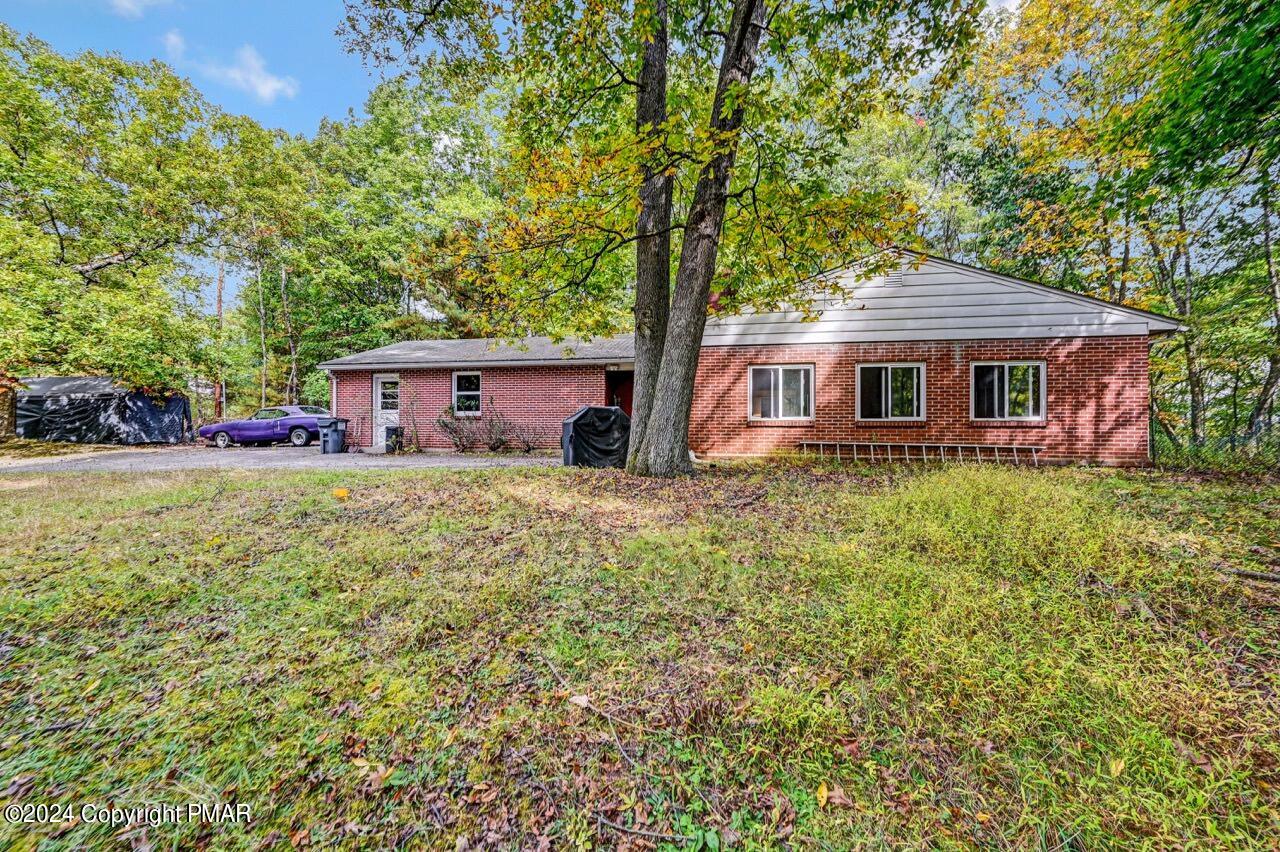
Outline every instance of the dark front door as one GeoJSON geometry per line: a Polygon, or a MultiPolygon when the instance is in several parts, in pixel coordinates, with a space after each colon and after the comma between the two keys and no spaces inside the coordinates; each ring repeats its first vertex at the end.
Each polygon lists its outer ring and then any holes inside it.
{"type": "Polygon", "coordinates": [[[630,417],[632,412],[633,386],[634,372],[629,370],[606,371],[606,404],[620,407],[630,417]]]}

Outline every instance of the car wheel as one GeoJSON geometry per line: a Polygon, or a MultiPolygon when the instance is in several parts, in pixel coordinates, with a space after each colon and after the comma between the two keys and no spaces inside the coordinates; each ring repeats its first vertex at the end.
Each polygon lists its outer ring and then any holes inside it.
{"type": "Polygon", "coordinates": [[[292,446],[299,447],[306,447],[311,441],[310,433],[304,428],[295,428],[289,434],[289,441],[292,446]]]}
{"type": "Polygon", "coordinates": [[[223,449],[227,448],[231,443],[231,439],[228,433],[224,431],[218,431],[213,437],[213,442],[218,448],[223,449]]]}

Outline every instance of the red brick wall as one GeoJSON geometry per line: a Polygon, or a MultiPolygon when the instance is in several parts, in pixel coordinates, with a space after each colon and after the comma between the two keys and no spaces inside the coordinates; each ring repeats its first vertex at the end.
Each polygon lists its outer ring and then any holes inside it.
{"type": "MultiPolygon", "coordinates": [[[[559,447],[562,421],[584,405],[600,405],[605,403],[605,370],[603,366],[573,366],[490,367],[481,370],[482,408],[494,407],[510,420],[535,427],[541,434],[540,445],[550,448],[559,447]]],[[[452,369],[428,370],[400,370],[400,423],[409,441],[416,429],[418,444],[423,447],[445,449],[453,446],[435,424],[436,419],[452,402],[452,369]]],[[[360,371],[337,372],[335,416],[350,418],[348,443],[354,446],[372,446],[372,372],[360,371]]]]}
{"type": "Polygon", "coordinates": [[[690,445],[696,453],[708,455],[756,455],[795,447],[799,441],[879,441],[901,443],[971,443],[1045,446],[1047,460],[1081,460],[1130,465],[1148,462],[1148,339],[1142,336],[1054,339],[838,344],[703,348],[700,360],[691,421],[690,445]],[[989,423],[971,421],[969,411],[970,363],[977,360],[1030,359],[1046,361],[1046,417],[1043,422],[989,423]],[[926,362],[926,421],[878,424],[855,420],[856,364],[889,361],[926,362]],[[815,364],[815,418],[811,421],[768,423],[748,420],[748,367],[752,364],[788,364],[815,364]]]}
{"type": "Polygon", "coordinates": [[[364,371],[343,371],[335,373],[331,410],[335,417],[349,418],[347,437],[347,443],[352,446],[371,446],[372,372],[364,371]]]}
{"type": "MultiPolygon", "coordinates": [[[[1144,464],[1148,459],[1148,340],[1141,336],[1037,340],[963,341],[704,348],[700,359],[689,440],[696,453],[715,456],[756,455],[796,447],[800,441],[879,441],[901,443],[960,443],[1044,446],[1046,460],[1084,460],[1115,464],[1144,464]],[[1046,361],[1046,417],[1043,422],[986,423],[969,420],[970,362],[1001,359],[1046,361]],[[856,364],[887,361],[922,361],[926,363],[926,421],[880,424],[855,420],[856,364]],[[749,364],[815,364],[816,416],[813,421],[770,423],[747,420],[747,385],[749,364]]],[[[583,405],[605,403],[604,367],[565,366],[482,369],[483,405],[495,405],[508,418],[540,427],[546,447],[558,447],[561,421],[583,405]]],[[[451,370],[401,371],[401,425],[411,432],[415,419],[421,445],[445,450],[451,446],[433,422],[451,400],[451,370]]],[[[351,419],[349,444],[371,446],[372,372],[338,372],[334,413],[351,419]]]]}

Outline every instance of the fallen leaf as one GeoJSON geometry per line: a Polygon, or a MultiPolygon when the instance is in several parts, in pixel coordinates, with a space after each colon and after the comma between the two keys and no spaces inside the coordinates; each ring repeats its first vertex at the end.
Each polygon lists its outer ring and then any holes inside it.
{"type": "Polygon", "coordinates": [[[1213,767],[1211,761],[1206,757],[1193,749],[1180,739],[1174,739],[1175,750],[1185,759],[1190,762],[1202,771],[1206,773],[1210,773],[1213,767]]]}
{"type": "Polygon", "coordinates": [[[832,784],[828,792],[827,799],[827,804],[832,807],[845,808],[853,808],[853,803],[840,785],[832,784]]]}
{"type": "Polygon", "coordinates": [[[819,808],[825,808],[828,800],[829,791],[826,783],[822,782],[817,789],[815,796],[819,808]]]}
{"type": "Polygon", "coordinates": [[[34,773],[25,773],[14,776],[10,781],[5,792],[6,798],[15,799],[21,799],[34,783],[36,777],[34,773]]]}
{"type": "Polygon", "coordinates": [[[350,491],[348,488],[341,487],[332,489],[332,496],[341,501],[344,501],[348,499],[350,495],[350,491]]]}
{"type": "Polygon", "coordinates": [[[1114,759],[1110,761],[1110,773],[1113,778],[1120,776],[1125,767],[1125,761],[1122,759],[1114,759]]]}
{"type": "Polygon", "coordinates": [[[383,786],[394,770],[384,765],[377,765],[370,773],[368,779],[369,788],[374,790],[379,789],[383,786]]]}
{"type": "Polygon", "coordinates": [[[568,700],[571,704],[584,708],[590,707],[590,699],[584,694],[570,696],[568,700]]]}

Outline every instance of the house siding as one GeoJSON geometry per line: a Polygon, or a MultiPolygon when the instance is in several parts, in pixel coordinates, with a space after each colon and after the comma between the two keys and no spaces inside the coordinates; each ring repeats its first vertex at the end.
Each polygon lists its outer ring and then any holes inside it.
{"type": "Polygon", "coordinates": [[[690,445],[697,454],[711,456],[759,455],[795,448],[800,441],[980,444],[1039,446],[1046,450],[1042,458],[1052,461],[1087,461],[1120,465],[1139,465],[1148,462],[1148,337],[1139,335],[1070,338],[704,347],[700,357],[691,416],[690,445]],[[1046,418],[1037,422],[978,422],[970,419],[970,363],[993,360],[1042,360],[1046,362],[1046,418]],[[856,420],[856,365],[883,362],[925,362],[926,410],[923,422],[876,423],[856,420]],[[810,421],[765,422],[748,419],[748,367],[754,364],[814,364],[815,368],[815,417],[810,421]]]}
{"type": "MultiPolygon", "coordinates": [[[[574,365],[568,366],[497,367],[464,370],[481,374],[482,409],[499,411],[507,419],[538,431],[538,445],[547,448],[559,447],[562,421],[583,406],[605,404],[605,367],[600,365],[574,365]]],[[[407,441],[428,449],[450,449],[453,445],[434,422],[452,402],[452,369],[393,370],[375,373],[396,372],[400,380],[400,423],[407,441]]],[[[348,445],[369,448],[373,442],[372,413],[372,371],[340,371],[335,374],[335,415],[349,419],[348,445]]]]}
{"type": "Polygon", "coordinates": [[[1111,336],[1143,336],[1153,332],[1173,332],[1179,327],[1176,321],[1037,284],[932,258],[918,267],[907,261],[892,282],[884,276],[863,278],[855,269],[833,274],[828,282],[837,292],[824,292],[806,301],[808,310],[749,311],[736,315],[709,319],[702,346],[803,345],[830,343],[877,343],[919,341],[1001,340],[1111,336]]]}
{"type": "MultiPolygon", "coordinates": [[[[1148,337],[1138,335],[1070,338],[703,347],[700,357],[691,415],[690,446],[699,455],[717,457],[761,455],[796,448],[801,441],[984,444],[1044,447],[1047,461],[1086,461],[1119,465],[1139,465],[1148,462],[1148,337]],[[994,360],[1043,360],[1046,365],[1046,418],[1036,422],[978,422],[970,419],[970,363],[994,360]],[[883,362],[923,362],[926,366],[926,410],[923,422],[876,423],[856,420],[856,365],[883,362]],[[748,368],[754,364],[813,364],[815,368],[815,418],[809,421],[765,422],[748,419],[748,368]]],[[[584,405],[605,404],[604,366],[532,366],[481,369],[483,406],[493,406],[510,420],[538,427],[545,447],[558,447],[562,421],[584,405]]],[[[401,385],[401,423],[407,438],[426,448],[449,449],[451,445],[434,421],[451,402],[451,369],[399,370],[401,385]]],[[[350,419],[349,444],[365,448],[372,444],[372,371],[341,371],[335,378],[335,414],[350,419]]]]}

